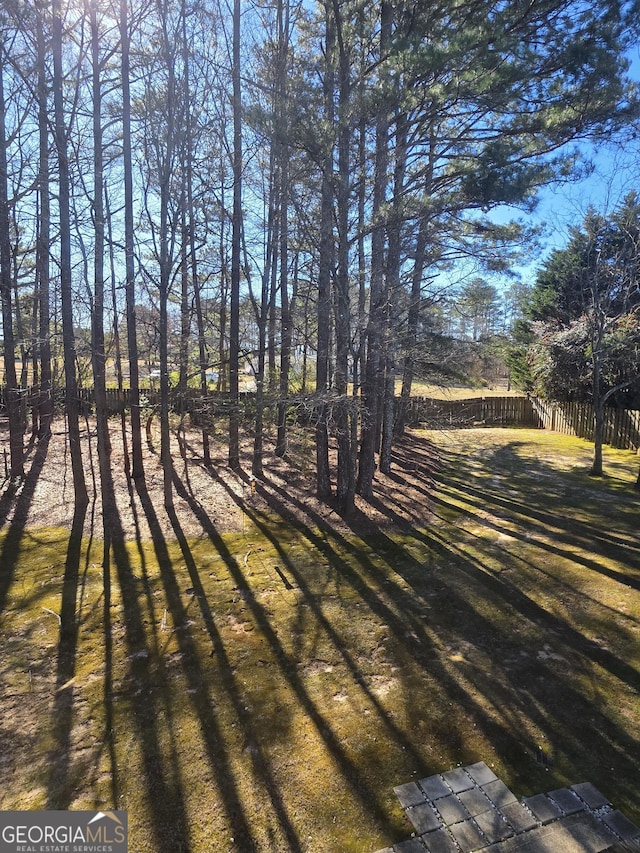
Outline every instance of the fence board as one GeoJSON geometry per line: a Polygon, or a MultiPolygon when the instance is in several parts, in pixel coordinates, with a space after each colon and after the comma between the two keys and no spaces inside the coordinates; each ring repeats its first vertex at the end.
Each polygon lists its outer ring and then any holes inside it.
{"type": "MultiPolygon", "coordinates": [[[[537,398],[519,397],[487,397],[452,401],[423,398],[412,398],[407,421],[410,425],[423,424],[432,428],[444,427],[493,426],[497,425],[545,429],[594,441],[594,414],[592,405],[584,403],[550,403],[537,398]]],[[[640,447],[640,410],[607,408],[605,412],[605,443],[621,449],[629,449],[637,451],[640,447]]]]}
{"type": "MultiPolygon", "coordinates": [[[[477,397],[461,400],[437,400],[432,398],[414,397],[408,402],[396,399],[396,411],[404,410],[405,422],[410,426],[424,425],[431,428],[454,428],[480,426],[507,426],[543,429],[576,436],[592,441],[594,436],[594,415],[592,406],[585,403],[552,403],[531,397],[477,397]]],[[[640,449],[640,410],[630,409],[606,408],[605,413],[605,442],[617,448],[636,450],[640,449]]],[[[172,396],[172,408],[179,413],[191,413],[196,419],[229,413],[231,400],[229,394],[212,391],[204,402],[199,389],[188,389],[186,393],[172,396]]],[[[107,407],[109,414],[117,414],[131,406],[130,389],[107,389],[107,407]]],[[[95,399],[92,388],[79,389],[79,401],[86,412],[93,408],[95,399]]],[[[159,391],[152,389],[141,389],[142,405],[155,406],[159,404],[159,391]]],[[[37,388],[20,388],[25,407],[37,398],[37,388]]],[[[256,394],[251,392],[241,394],[243,409],[253,407],[256,394]]],[[[5,387],[0,385],[0,408],[5,406],[5,387]]],[[[304,408],[307,418],[314,403],[310,398],[304,408]]],[[[64,399],[63,391],[59,388],[55,397],[64,399]]],[[[296,399],[291,399],[291,405],[296,406],[296,399]]]]}

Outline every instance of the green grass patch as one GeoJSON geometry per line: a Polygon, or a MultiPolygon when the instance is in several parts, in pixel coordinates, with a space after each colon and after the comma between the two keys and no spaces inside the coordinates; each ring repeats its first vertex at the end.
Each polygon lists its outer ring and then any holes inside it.
{"type": "Polygon", "coordinates": [[[411,833],[392,794],[393,785],[484,759],[520,796],[591,780],[630,818],[640,821],[637,774],[640,758],[640,539],[638,532],[637,458],[627,451],[605,451],[606,479],[588,477],[591,447],[580,440],[526,430],[471,430],[447,433],[412,433],[407,444],[420,450],[435,442],[439,460],[424,495],[424,524],[402,531],[393,527],[366,534],[283,520],[247,504],[243,534],[219,536],[213,532],[190,541],[129,543],[104,562],[101,542],[74,544],[65,530],[7,530],[0,539],[2,660],[0,670],[3,785],[0,808],[123,808],[129,811],[130,849],[136,853],[287,851],[370,853],[411,833]],[[536,763],[537,746],[552,759],[550,768],[536,763]]]}

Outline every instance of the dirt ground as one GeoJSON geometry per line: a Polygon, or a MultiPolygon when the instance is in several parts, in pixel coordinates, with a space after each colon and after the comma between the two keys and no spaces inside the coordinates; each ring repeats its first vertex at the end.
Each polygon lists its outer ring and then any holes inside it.
{"type": "MultiPolygon", "coordinates": [[[[252,483],[251,470],[252,436],[245,436],[241,444],[241,471],[235,472],[228,467],[226,434],[220,433],[210,438],[211,467],[204,464],[201,432],[188,425],[180,431],[176,421],[171,437],[175,473],[174,502],[175,514],[185,536],[200,536],[204,530],[193,509],[194,499],[220,533],[241,532],[243,521],[242,505],[248,501],[254,508],[281,513],[284,508],[298,517],[311,515],[315,523],[341,526],[343,522],[336,510],[315,498],[315,451],[312,431],[296,427],[290,431],[288,452],[283,459],[274,455],[274,436],[265,436],[264,477],[259,483],[252,483]]],[[[0,526],[12,520],[30,527],[71,527],[74,510],[72,470],[65,421],[61,418],[54,423],[51,438],[45,448],[25,437],[26,449],[25,480],[18,493],[22,500],[9,500],[6,478],[0,496],[0,526]]],[[[400,442],[394,454],[394,474],[389,477],[376,473],[376,499],[371,503],[356,498],[356,514],[349,521],[349,528],[361,530],[393,524],[403,526],[424,520],[425,506],[423,487],[434,462],[429,453],[407,442],[400,442]]],[[[130,435],[124,437],[120,419],[110,419],[112,449],[111,466],[120,521],[125,534],[145,541],[153,537],[145,515],[141,510],[141,499],[127,473],[125,440],[130,450],[130,435]]],[[[149,436],[142,438],[146,488],[161,530],[167,539],[175,538],[174,525],[164,508],[163,477],[159,456],[160,438],[158,421],[154,420],[149,436]]],[[[85,521],[85,535],[101,536],[101,505],[95,422],[85,421],[81,431],[85,472],[91,503],[85,521]]],[[[8,458],[8,432],[6,423],[0,423],[0,440],[8,458]]]]}

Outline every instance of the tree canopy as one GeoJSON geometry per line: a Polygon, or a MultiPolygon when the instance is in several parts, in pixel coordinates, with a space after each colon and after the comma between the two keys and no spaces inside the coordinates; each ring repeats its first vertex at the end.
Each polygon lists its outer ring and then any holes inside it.
{"type": "Polygon", "coordinates": [[[638,369],[640,338],[640,203],[636,194],[630,194],[609,217],[589,209],[582,224],[572,228],[567,246],[554,251],[541,270],[531,294],[528,312],[536,338],[531,350],[531,361],[537,390],[545,396],[557,399],[594,399],[594,370],[599,372],[599,392],[607,398],[614,396],[621,402],[635,395],[640,377],[638,369]]]}

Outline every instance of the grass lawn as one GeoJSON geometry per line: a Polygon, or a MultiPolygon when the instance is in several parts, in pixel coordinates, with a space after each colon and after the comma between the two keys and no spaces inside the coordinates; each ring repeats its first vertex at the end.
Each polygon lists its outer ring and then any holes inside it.
{"type": "Polygon", "coordinates": [[[307,851],[311,853],[370,853],[411,834],[392,792],[392,786],[482,759],[520,796],[590,780],[635,821],[640,821],[640,497],[633,489],[639,459],[628,451],[605,450],[606,479],[588,477],[592,446],[581,440],[536,431],[485,429],[444,433],[412,432],[397,450],[393,476],[384,480],[387,527],[330,525],[311,512],[290,514],[247,499],[238,533],[221,535],[205,519],[200,537],[127,544],[104,567],[101,542],[83,540],[79,547],[64,529],[5,529],[0,540],[0,710],[1,809],[120,807],[129,811],[130,853],[307,851]],[[548,767],[535,760],[538,748],[548,757],[548,767]]]}
{"type": "MultiPolygon", "coordinates": [[[[424,397],[441,400],[465,400],[480,397],[502,397],[525,396],[520,390],[507,390],[506,383],[490,387],[476,387],[435,385],[417,380],[412,385],[412,397],[424,397]]],[[[398,381],[396,387],[396,395],[400,394],[402,383],[398,381]]]]}

